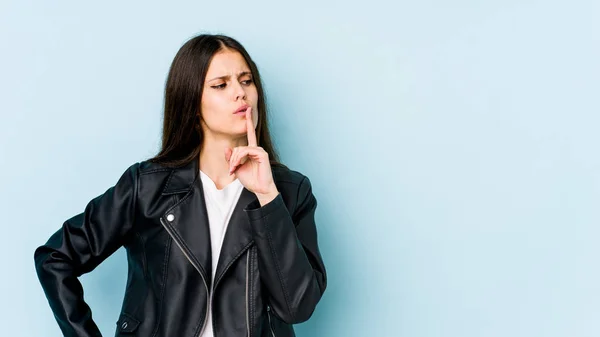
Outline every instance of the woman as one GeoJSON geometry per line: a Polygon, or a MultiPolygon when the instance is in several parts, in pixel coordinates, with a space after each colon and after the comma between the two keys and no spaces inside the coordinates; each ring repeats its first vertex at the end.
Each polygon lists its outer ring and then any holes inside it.
{"type": "Polygon", "coordinates": [[[318,246],[314,215],[317,204],[309,179],[279,163],[270,139],[265,99],[257,67],[241,44],[229,36],[204,34],[191,39],[178,51],[171,66],[166,83],[162,148],[154,158],[131,165],[112,188],[89,202],[84,211],[65,221],[62,227],[34,252],[37,274],[64,336],[100,336],[99,331],[85,302],[79,276],[92,270],[122,245],[126,248],[128,261],[128,276],[124,299],[117,324],[116,336],[189,337],[202,336],[295,336],[292,324],[306,321],[312,314],[326,287],[326,272],[318,246]]]}

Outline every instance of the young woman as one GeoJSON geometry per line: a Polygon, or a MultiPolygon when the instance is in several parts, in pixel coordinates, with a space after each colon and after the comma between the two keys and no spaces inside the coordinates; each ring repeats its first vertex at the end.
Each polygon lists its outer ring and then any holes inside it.
{"type": "Polygon", "coordinates": [[[257,67],[241,44],[232,38],[221,35],[204,34],[193,38],[183,45],[173,60],[166,82],[162,147],[156,157],[131,165],[111,188],[89,202],[84,211],[68,219],[34,254],[36,270],[54,315],[64,335],[82,337],[101,336],[84,299],[79,276],[92,270],[122,245],[127,250],[128,276],[124,299],[117,324],[116,336],[179,337],[295,336],[292,324],[309,320],[326,287],[326,270],[319,250],[314,216],[317,203],[308,178],[278,162],[268,129],[266,102],[257,67]]]}

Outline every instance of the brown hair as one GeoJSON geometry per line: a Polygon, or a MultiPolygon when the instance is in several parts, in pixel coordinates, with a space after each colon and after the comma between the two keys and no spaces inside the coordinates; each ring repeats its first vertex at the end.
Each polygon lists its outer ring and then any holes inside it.
{"type": "Polygon", "coordinates": [[[198,158],[203,138],[203,132],[199,125],[199,112],[204,83],[210,63],[215,54],[224,49],[231,49],[237,51],[243,56],[251,71],[258,95],[258,124],[256,130],[258,146],[262,147],[268,154],[271,164],[285,167],[279,160],[278,155],[272,143],[267,120],[267,106],[262,84],[257,67],[243,46],[233,38],[218,34],[201,34],[190,39],[179,49],[171,65],[166,82],[165,91],[163,127],[162,132],[162,146],[158,154],[148,161],[171,167],[177,167],[185,165],[198,158]]]}

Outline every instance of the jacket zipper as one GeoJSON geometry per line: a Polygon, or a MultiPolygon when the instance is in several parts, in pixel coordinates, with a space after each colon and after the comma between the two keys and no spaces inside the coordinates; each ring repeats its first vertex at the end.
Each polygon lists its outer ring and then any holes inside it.
{"type": "Polygon", "coordinates": [[[270,313],[270,309],[271,309],[269,305],[267,305],[267,313],[269,325],[269,327],[272,337],[275,337],[275,335],[272,327],[270,313]]]}
{"type": "Polygon", "coordinates": [[[248,292],[249,284],[249,274],[250,250],[248,250],[247,253],[246,274],[246,320],[248,337],[250,337],[250,330],[249,311],[249,296],[248,292]]]}
{"type": "Polygon", "coordinates": [[[196,336],[201,336],[202,332],[203,332],[207,322],[208,315],[211,305],[210,297],[212,297],[212,292],[209,291],[206,281],[201,272],[199,267],[194,263],[182,245],[177,239],[168,226],[164,221],[162,217],[160,217],[160,221],[163,226],[169,235],[175,242],[188,260],[194,267],[200,275],[203,281],[205,287],[207,291],[207,308],[206,313],[202,327],[199,334],[196,336]]]}

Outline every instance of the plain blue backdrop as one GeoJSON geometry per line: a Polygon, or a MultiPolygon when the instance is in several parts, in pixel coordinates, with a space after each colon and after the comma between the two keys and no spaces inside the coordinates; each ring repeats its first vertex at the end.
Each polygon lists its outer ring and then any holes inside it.
{"type": "MultiPolygon", "coordinates": [[[[175,52],[189,38],[201,32],[230,34],[244,44],[259,66],[267,91],[275,141],[285,164],[310,176],[319,204],[317,216],[320,243],[329,274],[329,287],[310,321],[297,326],[298,336],[516,337],[545,336],[600,336],[600,161],[599,150],[600,6],[598,1],[469,0],[284,2],[278,1],[41,1],[3,0],[0,4],[0,153],[1,195],[0,336],[61,336],[35,273],[32,253],[68,218],[84,209],[87,202],[110,187],[129,164],[152,156],[159,148],[164,81],[175,52]]],[[[85,297],[103,334],[112,337],[125,288],[126,262],[121,249],[83,279],[85,297]]]]}

